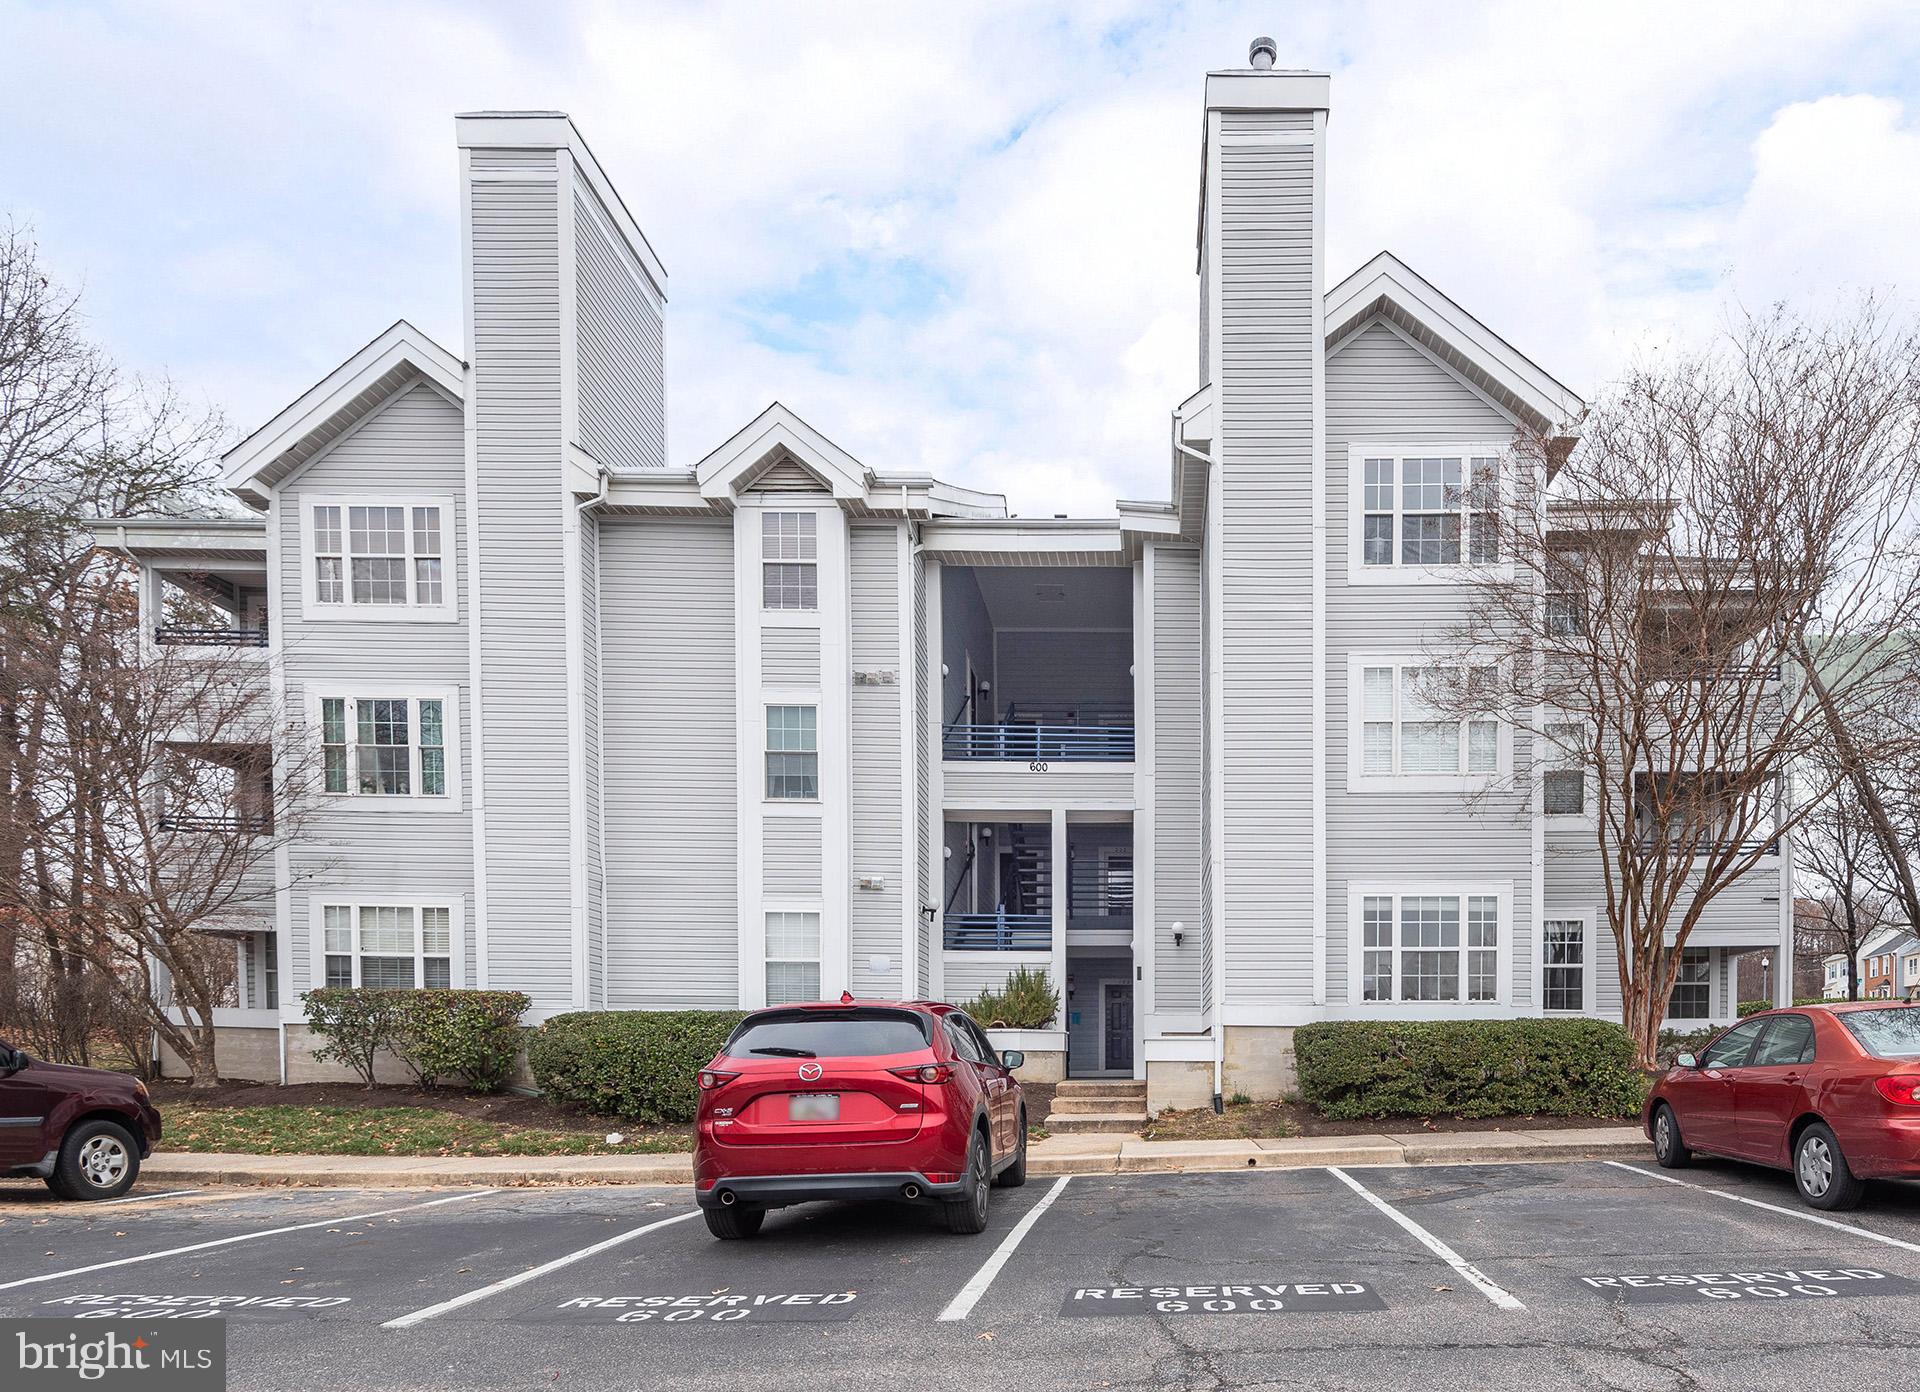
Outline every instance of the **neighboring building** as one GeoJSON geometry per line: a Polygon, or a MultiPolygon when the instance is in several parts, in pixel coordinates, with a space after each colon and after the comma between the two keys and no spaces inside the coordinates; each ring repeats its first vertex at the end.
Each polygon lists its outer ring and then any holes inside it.
{"type": "MultiPolygon", "coordinates": [[[[533,1019],[575,1009],[738,1007],[833,996],[968,998],[1021,964],[1045,967],[1065,990],[1062,1028],[1024,1042],[1037,1066],[1146,1079],[1153,1106],[1200,1105],[1220,1089],[1270,1097],[1292,1084],[1291,1030],[1324,1019],[1618,1015],[1618,979],[1593,844],[1591,791],[1500,722],[1423,719],[1409,677],[1466,603],[1477,548],[1461,485],[1497,469],[1519,426],[1570,438],[1586,410],[1577,395],[1387,252],[1325,285],[1327,77],[1246,69],[1207,76],[1199,226],[1198,389],[1171,409],[1169,496],[1100,518],[1011,518],[1001,499],[929,478],[912,458],[857,459],[777,402],[687,468],[665,446],[665,272],[572,123],[559,113],[478,113],[457,118],[467,356],[396,323],[230,452],[224,481],[255,521],[101,524],[102,540],[136,557],[156,642],[258,644],[264,671],[324,749],[330,791],[314,835],[282,853],[276,911],[236,937],[244,1003],[221,1017],[224,1071],[314,1078],[297,992],[324,983],[516,987],[534,998],[533,1019]],[[231,633],[170,630],[165,595],[176,584],[230,609],[231,633]]],[[[1734,957],[1763,948],[1792,963],[1790,854],[1778,847],[1767,868],[1722,896],[1693,935],[1671,1010],[1677,1025],[1732,1018],[1734,957]]]]}
{"type": "Polygon", "coordinates": [[[1822,995],[1828,1000],[1847,1000],[1849,984],[1847,964],[1849,959],[1845,953],[1833,953],[1822,959],[1823,981],[1822,995]]]}
{"type": "Polygon", "coordinates": [[[1920,987],[1920,938],[1904,928],[1889,926],[1873,932],[1863,941],[1859,950],[1861,999],[1906,999],[1910,991],[1920,987]]]}

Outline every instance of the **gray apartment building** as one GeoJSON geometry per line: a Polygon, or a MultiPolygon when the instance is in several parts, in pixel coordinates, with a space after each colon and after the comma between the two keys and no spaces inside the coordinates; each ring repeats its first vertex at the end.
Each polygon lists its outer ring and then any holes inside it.
{"type": "MultiPolygon", "coordinates": [[[[1481,564],[1461,482],[1497,475],[1519,428],[1575,437],[1585,408],[1575,393],[1390,253],[1333,280],[1325,263],[1327,75],[1251,68],[1206,76],[1198,224],[1196,390],[1169,408],[1167,495],[1091,518],[1011,517],[1001,498],[930,477],[909,457],[856,458],[778,402],[694,462],[667,457],[666,271],[571,120],[553,111],[458,116],[465,352],[396,323],[231,450],[222,482],[254,515],[243,520],[104,522],[100,539],[138,559],[150,641],[247,652],[318,751],[326,791],[251,918],[230,924],[241,985],[220,1023],[223,1072],[267,1078],[317,1078],[297,994],[320,984],[511,987],[532,996],[534,1020],[570,1010],[746,1007],[840,996],[964,1000],[1022,965],[1046,968],[1064,997],[1058,1027],[1019,1038],[1039,1073],[1144,1078],[1155,1108],[1287,1087],[1293,1027],[1325,1019],[1617,1014],[1618,984],[1582,775],[1535,756],[1525,733],[1497,720],[1435,721],[1413,689],[1481,564]],[[232,618],[230,631],[170,623],[173,592],[213,598],[232,618]]],[[[1791,847],[1719,900],[1692,939],[1672,1013],[1682,1022],[1731,1017],[1733,955],[1767,948],[1790,982],[1791,847]]]]}

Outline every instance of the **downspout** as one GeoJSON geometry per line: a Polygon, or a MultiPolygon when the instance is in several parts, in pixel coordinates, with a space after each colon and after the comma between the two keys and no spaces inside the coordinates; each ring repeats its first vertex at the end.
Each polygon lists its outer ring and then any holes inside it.
{"type": "MultiPolygon", "coordinates": [[[[1209,950],[1212,955],[1211,1028],[1213,1082],[1211,1103],[1214,1113],[1223,1114],[1225,961],[1223,925],[1212,911],[1212,903],[1204,905],[1209,950]]],[[[1174,451],[1208,469],[1209,491],[1214,460],[1209,456],[1186,446],[1180,438],[1180,417],[1176,411],[1170,416],[1170,437],[1174,451]]],[[[1218,617],[1211,605],[1204,605],[1211,621],[1203,628],[1203,672],[1210,672],[1218,656],[1211,642],[1210,622],[1218,617]]],[[[1203,790],[1203,808],[1210,805],[1212,797],[1212,768],[1222,754],[1215,742],[1208,738],[1202,742],[1211,755],[1206,773],[1207,785],[1203,790]]],[[[1209,729],[1212,721],[1212,705],[1220,701],[1220,683],[1209,680],[1204,683],[1207,699],[1200,714],[1209,729]]],[[[1211,861],[1217,851],[1221,831],[1218,806],[1214,806],[1208,820],[1212,832],[1206,853],[1211,861]]],[[[1204,529],[1202,535],[1202,596],[1204,601],[1210,581],[1205,569],[1206,547],[1204,529]]],[[[1219,875],[1210,873],[1206,878],[1212,894],[1220,893],[1219,875]]],[[[1215,523],[1210,510],[1207,525],[1215,523]]]]}
{"type": "MultiPolygon", "coordinates": [[[[598,820],[599,836],[601,938],[600,945],[600,1010],[609,1009],[610,974],[606,957],[607,926],[605,828],[604,805],[598,820]]],[[[606,785],[604,765],[605,755],[604,684],[597,684],[599,708],[594,712],[599,735],[596,756],[600,764],[596,777],[603,803],[606,785]]],[[[610,491],[610,472],[603,466],[598,469],[598,487],[594,496],[576,504],[576,527],[587,511],[604,506],[608,500],[610,491]]],[[[598,631],[604,598],[600,593],[596,576],[594,621],[596,632],[596,653],[598,658],[598,631]]],[[[592,1009],[591,970],[589,965],[588,982],[584,994],[587,1008],[592,1009]]],[[[600,552],[596,541],[595,556],[596,570],[600,565],[600,552]]],[[[594,944],[588,943],[589,963],[594,944]]]]}

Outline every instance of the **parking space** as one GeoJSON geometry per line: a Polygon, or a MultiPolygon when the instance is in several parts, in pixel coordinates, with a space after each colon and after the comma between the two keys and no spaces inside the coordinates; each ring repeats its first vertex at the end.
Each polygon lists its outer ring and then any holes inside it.
{"type": "Polygon", "coordinates": [[[1822,1367],[1851,1343],[1888,1349],[1920,1340],[1920,1189],[1883,1185],[1861,1214],[1810,1222],[1784,1182],[1734,1165],[1666,1172],[1602,1163],[1083,1177],[998,1192],[990,1231],[976,1239],[948,1235],[932,1210],[896,1205],[811,1205],[772,1214],[754,1241],[714,1242],[682,1188],[410,1192],[223,1191],[113,1208],[0,1204],[0,1313],[128,1319],[228,1317],[234,1388],[282,1385],[291,1359],[319,1386],[468,1386],[482,1357],[490,1384],[636,1385],[747,1386],[825,1357],[853,1384],[896,1380],[903,1348],[939,1361],[943,1381],[1046,1387],[1149,1380],[1174,1386],[1275,1381],[1426,1387],[1437,1377],[1541,1386],[1650,1385],[1776,1386],[1796,1359],[1822,1367]]]}

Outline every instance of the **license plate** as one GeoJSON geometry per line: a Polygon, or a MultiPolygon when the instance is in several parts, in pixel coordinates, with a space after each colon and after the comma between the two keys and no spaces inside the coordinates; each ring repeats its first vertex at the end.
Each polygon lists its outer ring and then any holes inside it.
{"type": "Polygon", "coordinates": [[[840,1099],[838,1094],[795,1094],[789,1096],[789,1120],[793,1122],[809,1122],[838,1121],[840,1112],[840,1099]]]}

